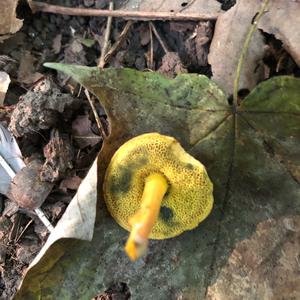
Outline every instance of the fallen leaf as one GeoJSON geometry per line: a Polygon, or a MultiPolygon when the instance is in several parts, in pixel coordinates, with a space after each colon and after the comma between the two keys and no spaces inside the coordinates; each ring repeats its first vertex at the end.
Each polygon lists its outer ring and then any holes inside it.
{"type": "Polygon", "coordinates": [[[73,138],[81,149],[82,149],[88,146],[93,146],[100,142],[103,139],[98,135],[97,135],[92,131],[91,126],[91,122],[88,115],[80,115],[73,121],[72,126],[72,130],[73,138]]]}
{"type": "Polygon", "coordinates": [[[257,225],[256,231],[250,238],[238,243],[229,258],[228,262],[222,270],[216,282],[208,288],[208,295],[207,299],[229,299],[233,300],[246,299],[272,299],[276,300],[289,298],[290,299],[300,299],[300,289],[299,262],[297,258],[300,256],[300,215],[281,218],[277,220],[271,219],[262,222],[257,225]]]}
{"type": "MultiPolygon", "coordinates": [[[[233,85],[236,74],[236,70],[245,40],[253,19],[260,8],[261,4],[261,0],[255,0],[251,1],[245,0],[239,0],[237,4],[218,18],[216,24],[212,41],[210,47],[210,51],[208,57],[208,61],[211,66],[213,75],[212,79],[223,89],[227,95],[233,94],[233,85]]],[[[257,30],[253,36],[246,56],[245,57],[239,84],[239,89],[247,89],[251,90],[260,81],[264,79],[264,72],[262,59],[264,55],[264,40],[262,34],[257,30]]]]}
{"type": "Polygon", "coordinates": [[[2,106],[3,105],[7,90],[11,80],[10,81],[10,77],[6,72],[2,72],[1,70],[0,75],[0,106],[2,106]]]}
{"type": "Polygon", "coordinates": [[[300,34],[298,29],[300,22],[300,5],[299,1],[293,1],[271,0],[267,10],[262,17],[258,24],[258,28],[262,29],[263,31],[274,35],[278,39],[282,41],[285,48],[290,54],[296,62],[299,67],[300,65],[300,34]]]}
{"type": "Polygon", "coordinates": [[[162,60],[162,64],[159,69],[158,72],[164,75],[169,78],[173,78],[177,76],[176,75],[183,73],[187,73],[187,70],[183,65],[177,52],[168,52],[163,56],[162,60]]]}
{"type": "Polygon", "coordinates": [[[62,34],[58,34],[58,36],[57,34],[53,40],[52,47],[54,53],[57,54],[61,51],[61,48],[62,44],[61,46],[62,40],[62,34]]]}
{"type": "Polygon", "coordinates": [[[77,176],[72,176],[74,177],[67,178],[61,181],[59,188],[63,190],[67,190],[68,189],[73,190],[77,190],[80,185],[80,184],[82,181],[82,179],[81,178],[77,176]]]}
{"type": "Polygon", "coordinates": [[[240,106],[234,109],[228,103],[224,94],[214,83],[204,76],[193,74],[181,74],[171,81],[156,73],[144,73],[126,69],[106,69],[101,71],[97,68],[49,64],[47,66],[63,71],[86,87],[100,99],[108,115],[111,127],[111,134],[105,142],[98,158],[98,178],[94,165],[89,176],[84,180],[88,187],[80,186],[79,193],[73,200],[44,248],[31,266],[15,299],[26,299],[35,297],[61,299],[83,298],[90,299],[101,291],[105,291],[113,283],[126,282],[133,299],[195,299],[196,294],[199,299],[204,299],[207,287],[212,284],[227,261],[235,245],[253,234],[257,224],[268,219],[300,213],[300,193],[299,182],[294,175],[300,166],[299,150],[300,136],[300,120],[299,79],[288,77],[277,77],[261,84],[247,96],[240,106]],[[175,137],[189,153],[204,163],[214,184],[215,205],[211,215],[195,229],[170,240],[151,241],[148,255],[133,265],[124,252],[123,246],[128,234],[108,214],[103,203],[102,186],[105,170],[114,152],[127,140],[142,133],[155,131],[175,137]],[[98,207],[93,239],[89,242],[59,239],[65,237],[79,237],[86,240],[92,239],[92,229],[96,203],[95,187],[98,181],[98,207]],[[64,235],[64,222],[72,223],[73,228],[64,235]],[[74,208],[77,215],[71,214],[74,208]],[[82,234],[83,227],[87,232],[82,234]],[[290,168],[289,162],[295,169],[290,168]]]}
{"type": "Polygon", "coordinates": [[[179,12],[184,11],[185,13],[189,12],[210,13],[217,13],[221,12],[221,4],[216,0],[209,0],[211,1],[203,0],[164,0],[166,1],[156,0],[148,1],[146,0],[138,1],[130,0],[125,2],[125,3],[121,8],[125,10],[151,11],[170,12],[179,12]]]}
{"type": "Polygon", "coordinates": [[[18,71],[18,79],[17,77],[18,82],[22,83],[26,85],[31,85],[39,80],[44,77],[41,73],[37,72],[35,66],[36,60],[30,52],[31,51],[25,51],[21,57],[20,63],[18,71]]]}
{"type": "Polygon", "coordinates": [[[73,168],[73,161],[74,153],[72,145],[69,136],[66,134],[61,133],[58,129],[52,129],[51,133],[50,140],[43,150],[44,156],[46,159],[43,165],[39,176],[42,181],[53,182],[65,177],[69,171],[73,168]]]}
{"type": "Polygon", "coordinates": [[[16,32],[21,28],[23,24],[22,20],[16,18],[16,8],[19,1],[20,0],[0,0],[0,5],[1,9],[0,14],[0,42],[10,37],[10,35],[15,33],[16,32]]]}

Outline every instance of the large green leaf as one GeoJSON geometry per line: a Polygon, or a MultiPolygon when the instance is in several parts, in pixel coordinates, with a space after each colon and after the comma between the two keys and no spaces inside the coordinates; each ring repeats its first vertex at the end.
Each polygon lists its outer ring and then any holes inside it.
{"type": "Polygon", "coordinates": [[[93,240],[89,242],[69,240],[58,240],[28,273],[16,299],[88,299],[116,283],[123,282],[128,285],[133,299],[203,299],[208,286],[214,282],[236,244],[252,235],[258,223],[267,219],[300,213],[300,189],[299,184],[300,154],[300,80],[290,77],[277,77],[261,84],[237,107],[230,106],[222,91],[206,77],[193,74],[180,75],[172,81],[154,73],[143,73],[126,69],[112,69],[100,70],[93,68],[53,64],[48,66],[66,73],[82,84],[98,97],[109,116],[111,133],[98,157],[98,208],[93,240]],[[125,141],[136,135],[154,131],[173,136],[181,142],[185,149],[205,165],[214,184],[215,205],[211,215],[195,229],[172,239],[160,241],[151,241],[148,255],[135,263],[130,262],[123,250],[128,233],[118,226],[106,211],[102,195],[102,183],[106,167],[115,150],[125,141]]]}

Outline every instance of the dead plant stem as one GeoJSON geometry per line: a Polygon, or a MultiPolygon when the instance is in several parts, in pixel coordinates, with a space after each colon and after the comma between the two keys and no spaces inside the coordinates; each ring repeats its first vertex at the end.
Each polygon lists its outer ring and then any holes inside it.
{"type": "Polygon", "coordinates": [[[118,38],[118,39],[115,43],[105,55],[104,60],[106,64],[111,58],[119,49],[122,45],[125,40],[126,39],[132,24],[133,24],[133,21],[129,20],[124,27],[118,38]]]}
{"type": "Polygon", "coordinates": [[[158,32],[154,24],[150,20],[150,26],[154,34],[158,40],[162,47],[165,53],[166,53],[170,52],[165,42],[161,36],[158,32]]]}
{"type": "Polygon", "coordinates": [[[88,100],[93,112],[97,125],[98,128],[102,135],[102,137],[104,140],[107,136],[101,121],[99,117],[95,107],[91,98],[88,90],[86,89],[84,89],[85,94],[88,100]]]}
{"type": "Polygon", "coordinates": [[[233,99],[233,103],[235,107],[237,107],[239,103],[238,102],[238,91],[241,72],[245,58],[246,54],[247,54],[250,42],[253,35],[257,27],[257,25],[265,10],[269,2],[269,0],[264,0],[261,5],[261,7],[258,13],[254,19],[253,22],[250,27],[246,37],[238,63],[235,80],[234,79],[233,99]]]}
{"type": "Polygon", "coordinates": [[[33,13],[40,12],[68,15],[79,16],[89,16],[116,17],[128,19],[139,20],[176,20],[187,21],[210,20],[216,20],[221,13],[215,13],[211,14],[207,13],[188,13],[174,12],[138,11],[114,10],[106,10],[83,8],[76,8],[52,5],[46,3],[35,1],[30,1],[29,3],[33,13]]]}
{"type": "MultiPolygon", "coordinates": [[[[98,65],[99,68],[104,68],[105,64],[105,56],[108,51],[109,45],[110,44],[109,40],[111,32],[112,22],[112,16],[109,16],[107,19],[106,31],[105,32],[104,43],[101,52],[101,54],[98,65]]],[[[109,6],[109,10],[112,11],[113,9],[114,4],[113,1],[110,1],[109,6]]]]}

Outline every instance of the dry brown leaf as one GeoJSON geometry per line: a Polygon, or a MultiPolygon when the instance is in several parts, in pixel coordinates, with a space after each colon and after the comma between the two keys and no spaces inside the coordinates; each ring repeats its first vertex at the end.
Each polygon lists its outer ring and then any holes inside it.
{"type": "Polygon", "coordinates": [[[7,38],[12,34],[16,32],[21,28],[23,24],[22,20],[16,18],[16,9],[18,2],[18,0],[0,0],[0,9],[1,7],[0,14],[0,42],[7,38]]]}
{"type": "Polygon", "coordinates": [[[278,220],[270,219],[258,224],[256,231],[250,239],[245,239],[238,244],[233,251],[226,265],[222,270],[218,278],[214,284],[208,288],[208,295],[207,299],[229,299],[233,300],[246,299],[300,299],[299,254],[300,256],[300,215],[295,216],[285,217],[278,220]]]}
{"type": "Polygon", "coordinates": [[[25,51],[24,55],[21,56],[20,65],[18,71],[18,79],[17,77],[18,82],[22,83],[26,85],[31,85],[39,80],[44,77],[41,73],[37,72],[36,73],[35,66],[36,60],[29,51],[25,51]]]}
{"type": "Polygon", "coordinates": [[[75,176],[64,179],[60,184],[59,188],[63,190],[67,190],[68,189],[73,190],[77,190],[79,186],[82,181],[83,180],[79,177],[75,175],[75,176]]]}
{"type": "Polygon", "coordinates": [[[300,33],[299,29],[300,23],[300,1],[295,1],[272,0],[269,5],[268,10],[262,17],[257,27],[263,30],[263,31],[274,35],[278,39],[282,41],[285,48],[290,54],[298,65],[300,67],[300,33]]]}
{"type": "Polygon", "coordinates": [[[221,12],[221,5],[218,1],[214,0],[166,0],[156,0],[150,1],[145,0],[139,1],[134,0],[130,0],[121,8],[128,10],[146,11],[175,12],[182,12],[180,11],[188,12],[211,13],[217,13],[221,12]]]}
{"type": "Polygon", "coordinates": [[[72,128],[73,138],[81,149],[82,149],[88,146],[93,146],[100,142],[101,141],[101,137],[93,133],[91,127],[91,122],[89,119],[88,115],[80,115],[73,121],[72,126],[72,128]]]}
{"type": "Polygon", "coordinates": [[[62,34],[58,34],[53,40],[52,47],[54,53],[57,54],[61,51],[62,41],[62,34]]]}
{"type": "MultiPolygon", "coordinates": [[[[261,1],[257,0],[250,1],[248,0],[240,0],[237,4],[221,16],[217,20],[214,34],[209,53],[208,60],[211,65],[213,75],[212,79],[229,95],[233,93],[233,85],[239,58],[241,54],[244,42],[253,18],[260,9],[261,1]]],[[[264,42],[262,34],[257,30],[253,36],[247,53],[241,73],[239,88],[251,89],[255,87],[258,82],[263,79],[263,65],[262,60],[264,53],[264,42]]]]}

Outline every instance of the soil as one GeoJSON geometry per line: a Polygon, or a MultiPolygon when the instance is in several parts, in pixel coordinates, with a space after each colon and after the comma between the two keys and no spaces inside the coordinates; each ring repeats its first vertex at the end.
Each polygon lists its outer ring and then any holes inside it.
{"type": "MultiPolygon", "coordinates": [[[[24,0],[20,2],[18,9],[18,17],[25,20],[21,31],[0,45],[0,69],[9,73],[12,81],[5,99],[5,106],[0,107],[0,121],[4,126],[8,126],[16,137],[26,163],[31,166],[33,161],[39,161],[39,167],[34,170],[39,182],[34,182],[40,189],[46,185],[48,189],[44,192],[42,209],[52,224],[56,224],[74,195],[78,186],[101,148],[102,134],[99,130],[83,89],[66,76],[51,71],[43,67],[43,62],[63,62],[91,66],[95,66],[98,62],[103,45],[106,22],[105,18],[74,17],[44,13],[33,15],[24,0]]],[[[105,67],[128,67],[140,70],[150,69],[161,72],[169,77],[173,77],[180,72],[194,72],[211,76],[211,70],[207,60],[208,51],[214,28],[214,22],[153,22],[162,41],[154,37],[152,47],[148,22],[134,22],[126,39],[105,67]]],[[[15,292],[25,271],[46,240],[49,234],[46,228],[30,208],[35,208],[34,199],[29,199],[30,205],[18,201],[24,188],[21,184],[15,192],[15,202],[2,195],[0,199],[0,299],[11,299],[15,292]]],[[[281,43],[272,36],[266,36],[269,42],[269,49],[265,58],[266,71],[269,77],[275,74],[287,74],[299,72],[290,62],[290,57],[283,49],[281,43]]],[[[88,7],[106,8],[108,1],[102,0],[57,0],[50,3],[75,7],[79,6],[88,7]]],[[[94,299],[129,299],[130,295],[125,284],[120,283],[94,299]]],[[[113,19],[111,43],[115,43],[126,23],[123,19],[113,19]]],[[[108,129],[105,113],[99,103],[91,97],[104,128],[108,129]]],[[[222,0],[222,9],[226,10],[233,6],[236,1],[222,0]]],[[[21,181],[28,187],[30,180],[27,174],[21,181]]]]}

